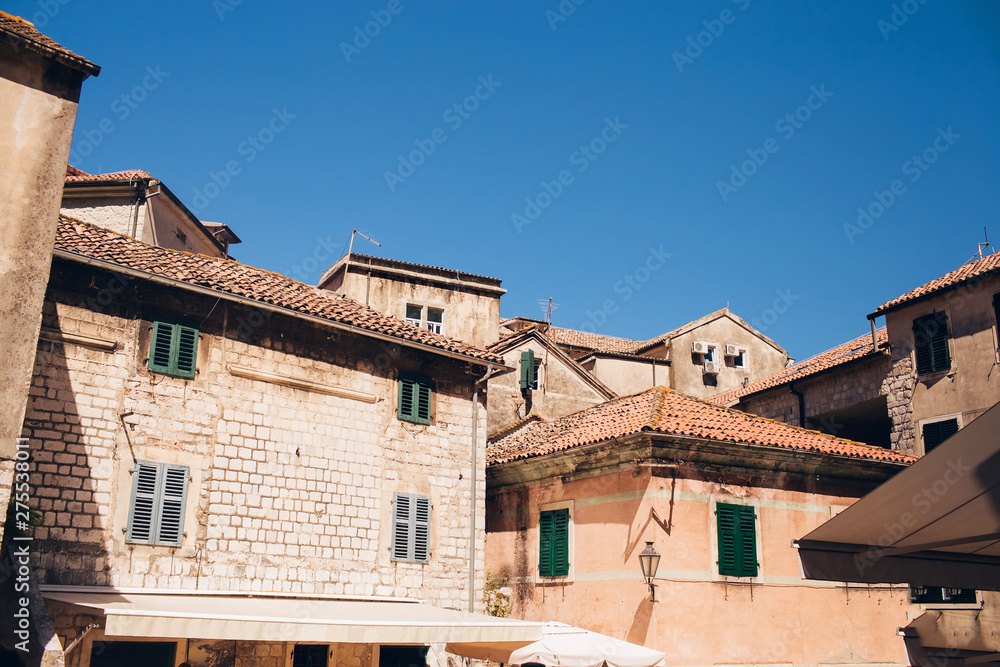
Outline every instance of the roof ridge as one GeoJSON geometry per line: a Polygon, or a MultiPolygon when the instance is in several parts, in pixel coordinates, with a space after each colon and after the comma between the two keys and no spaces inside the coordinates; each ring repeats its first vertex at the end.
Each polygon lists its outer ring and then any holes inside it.
{"type": "Polygon", "coordinates": [[[667,388],[662,386],[654,387],[655,393],[653,400],[652,409],[649,420],[642,430],[651,429],[656,429],[662,417],[662,410],[667,388]]]}

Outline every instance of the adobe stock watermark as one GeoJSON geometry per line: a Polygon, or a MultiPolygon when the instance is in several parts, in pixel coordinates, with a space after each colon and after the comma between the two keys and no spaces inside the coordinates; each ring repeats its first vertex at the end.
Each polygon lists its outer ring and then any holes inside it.
{"type": "Polygon", "coordinates": [[[235,8],[242,4],[243,0],[213,0],[212,5],[220,22],[225,20],[227,14],[235,11],[235,8]]]}
{"type": "Polygon", "coordinates": [[[766,332],[770,326],[774,325],[782,314],[788,311],[793,304],[800,299],[800,296],[792,294],[790,287],[783,290],[779,289],[775,290],[776,297],[769,308],[764,309],[758,317],[750,318],[751,323],[755,329],[762,333],[766,332]]]}
{"type": "Polygon", "coordinates": [[[58,14],[62,6],[68,5],[73,0],[40,0],[37,4],[39,11],[32,14],[30,20],[34,25],[36,29],[40,30],[53,18],[58,14]]]}
{"type": "MultiPolygon", "coordinates": [[[[740,163],[731,165],[729,178],[725,181],[717,180],[716,187],[723,202],[727,202],[729,197],[746,184],[768,161],[770,156],[780,151],[781,145],[775,137],[768,137],[759,148],[750,148],[746,150],[748,158],[740,163]]],[[[775,122],[774,129],[785,141],[789,140],[812,118],[814,113],[822,108],[834,94],[825,88],[825,83],[818,87],[812,86],[805,102],[792,111],[785,114],[775,122]]]]}
{"type": "Polygon", "coordinates": [[[389,0],[384,9],[371,10],[372,20],[354,27],[352,40],[349,42],[341,41],[339,47],[349,65],[353,58],[358,55],[371,44],[372,40],[380,36],[383,30],[390,25],[394,17],[400,14],[405,8],[400,0],[389,0]]]}
{"type": "Polygon", "coordinates": [[[884,40],[888,41],[891,34],[898,31],[902,26],[906,24],[913,15],[917,13],[922,6],[926,4],[927,0],[905,0],[898,4],[893,4],[889,19],[880,19],[876,24],[882,35],[884,40]]]}
{"type": "MultiPolygon", "coordinates": [[[[438,146],[450,138],[444,128],[438,127],[429,133],[427,138],[413,140],[415,148],[405,155],[399,154],[396,169],[392,171],[386,170],[383,175],[390,192],[395,192],[396,188],[403,183],[436,152],[438,146]]],[[[478,84],[470,95],[446,108],[442,115],[442,119],[453,131],[457,131],[472,114],[480,108],[481,103],[489,99],[503,83],[493,79],[493,74],[479,76],[477,80],[478,84]]]]}
{"type": "MultiPolygon", "coordinates": [[[[552,181],[541,180],[541,190],[533,196],[525,198],[525,208],[520,212],[511,213],[510,219],[518,234],[522,233],[525,226],[533,224],[552,203],[562,195],[566,188],[575,182],[575,177],[570,169],[564,169],[557,173],[552,181]]],[[[608,146],[616,141],[629,126],[620,121],[620,117],[616,116],[613,120],[606,118],[604,126],[597,136],[571,153],[568,159],[569,163],[576,168],[577,173],[584,172],[607,150],[608,146]]]]}
{"type": "Polygon", "coordinates": [[[963,465],[960,458],[946,463],[942,468],[941,477],[911,496],[911,504],[917,512],[906,511],[901,514],[897,521],[883,524],[884,530],[877,540],[868,542],[870,547],[865,553],[855,555],[853,560],[858,573],[862,574],[885,556],[884,550],[888,549],[907,535],[909,530],[917,525],[919,516],[925,515],[949,493],[951,489],[961,482],[972,469],[970,466],[963,465]]]}
{"type": "MultiPolygon", "coordinates": [[[[727,26],[734,23],[738,14],[731,9],[722,9],[717,18],[704,20],[702,24],[705,29],[693,35],[687,35],[686,46],[683,52],[674,51],[672,57],[679,73],[683,74],[685,66],[693,64],[723,33],[727,26]]],[[[741,12],[746,10],[750,4],[750,0],[731,0],[741,12]]]]}
{"type": "Polygon", "coordinates": [[[651,278],[653,274],[660,270],[672,256],[672,253],[665,253],[662,244],[658,247],[649,246],[646,258],[637,266],[614,283],[613,292],[621,297],[604,299],[599,308],[593,311],[587,309],[586,314],[587,319],[576,328],[582,331],[595,332],[606,324],[610,316],[616,314],[620,308],[620,303],[628,302],[651,278]]]}
{"type": "Polygon", "coordinates": [[[556,31],[560,24],[568,20],[576,11],[577,7],[585,3],[587,0],[561,0],[555,10],[546,10],[545,15],[552,31],[556,31]]]}
{"type": "MultiPolygon", "coordinates": [[[[853,244],[858,236],[862,235],[895,204],[898,199],[908,191],[903,179],[894,179],[885,191],[873,190],[873,201],[857,208],[857,217],[854,223],[843,223],[843,229],[849,242],[853,244]]],[[[953,131],[950,125],[947,129],[937,128],[937,135],[928,147],[919,153],[913,155],[901,165],[901,172],[913,184],[938,161],[942,154],[948,151],[961,136],[953,131]]]]}
{"type": "Polygon", "coordinates": [[[243,163],[236,159],[229,159],[220,171],[209,170],[207,182],[200,188],[193,188],[192,209],[198,215],[207,208],[211,201],[218,197],[224,189],[230,185],[233,179],[241,173],[245,165],[249,164],[275,140],[276,136],[285,130],[296,115],[289,112],[286,106],[281,109],[272,108],[272,117],[256,132],[249,135],[237,145],[236,151],[243,159],[243,163]]]}
{"type": "Polygon", "coordinates": [[[14,591],[23,595],[13,601],[13,633],[19,641],[15,643],[15,649],[28,653],[31,627],[30,600],[28,596],[31,578],[30,557],[30,544],[34,539],[28,532],[32,525],[30,505],[30,452],[27,438],[16,438],[15,471],[13,490],[16,534],[11,538],[14,544],[10,554],[12,563],[16,565],[14,591]]]}
{"type": "Polygon", "coordinates": [[[101,119],[94,127],[84,130],[80,133],[80,140],[73,148],[70,153],[69,164],[80,164],[82,159],[92,154],[97,147],[102,144],[105,138],[117,129],[115,119],[122,121],[127,119],[169,75],[169,72],[164,72],[159,64],[155,66],[146,66],[144,75],[139,83],[113,100],[110,105],[111,114],[101,119]]]}

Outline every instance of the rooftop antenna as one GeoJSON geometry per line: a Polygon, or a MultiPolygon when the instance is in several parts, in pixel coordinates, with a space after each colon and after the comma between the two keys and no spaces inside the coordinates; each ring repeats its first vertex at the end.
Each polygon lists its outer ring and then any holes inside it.
{"type": "Polygon", "coordinates": [[[341,286],[341,294],[345,293],[351,254],[353,249],[353,244],[355,235],[359,235],[379,247],[381,247],[381,244],[358,230],[355,227],[352,231],[349,244],[348,252],[346,256],[343,282],[341,286]]]}
{"type": "MultiPolygon", "coordinates": [[[[560,305],[554,304],[551,296],[547,301],[543,299],[538,301],[539,304],[546,316],[546,328],[545,333],[546,337],[551,327],[552,315],[552,311],[560,305]]],[[[546,344],[545,351],[545,357],[543,363],[543,368],[547,368],[549,353],[549,348],[546,344]]],[[[547,378],[543,376],[542,382],[540,383],[542,394],[546,394],[547,378]]]]}
{"type": "Polygon", "coordinates": [[[985,242],[978,242],[978,249],[976,254],[965,263],[968,264],[974,261],[980,260],[984,258],[983,251],[991,246],[988,237],[987,229],[984,225],[984,234],[985,242]]]}

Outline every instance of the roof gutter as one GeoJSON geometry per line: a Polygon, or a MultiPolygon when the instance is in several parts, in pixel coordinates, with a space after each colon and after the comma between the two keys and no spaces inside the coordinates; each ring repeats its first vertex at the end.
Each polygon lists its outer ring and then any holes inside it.
{"type": "Polygon", "coordinates": [[[199,286],[106,261],[71,252],[57,247],[53,251],[53,257],[94,267],[195,293],[289,316],[323,326],[389,342],[422,351],[464,361],[491,369],[507,372],[515,370],[505,365],[479,359],[460,353],[396,337],[367,329],[296,311],[264,302],[206,287],[199,286]]]}

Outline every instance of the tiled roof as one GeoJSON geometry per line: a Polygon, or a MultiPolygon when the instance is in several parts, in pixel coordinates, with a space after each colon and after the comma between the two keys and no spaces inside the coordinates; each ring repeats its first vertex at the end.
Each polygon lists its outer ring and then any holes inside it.
{"type": "MultiPolygon", "coordinates": [[[[747,386],[728,391],[710,398],[709,401],[718,405],[730,405],[741,397],[749,395],[802,379],[871,354],[873,350],[870,333],[788,367],[751,383],[747,386]]],[[[877,340],[880,347],[886,344],[888,340],[886,328],[882,328],[877,331],[877,340]]]]}
{"type": "Polygon", "coordinates": [[[68,164],[65,180],[67,182],[106,182],[131,181],[143,179],[148,180],[152,178],[148,172],[140,170],[129,170],[100,174],[90,174],[68,164]]]}
{"type": "Polygon", "coordinates": [[[298,282],[282,275],[231,261],[151,246],[103,228],[60,215],[55,248],[73,253],[220,292],[253,300],[338,323],[465,356],[475,360],[503,364],[502,357],[486,350],[457,341],[374,311],[342,295],[298,282]]]}
{"type": "Polygon", "coordinates": [[[659,434],[708,439],[713,441],[762,446],[885,462],[911,463],[915,457],[892,450],[878,448],[785,424],[736,410],[725,408],[681,394],[664,387],[655,387],[640,393],[613,400],[550,422],[537,422],[489,445],[487,453],[487,465],[493,465],[550,454],[582,446],[641,433],[659,434]]]}
{"type": "Polygon", "coordinates": [[[499,285],[502,281],[496,278],[438,266],[418,264],[416,263],[379,257],[353,252],[351,255],[352,262],[357,259],[374,260],[391,264],[403,265],[421,269],[430,269],[435,271],[453,274],[460,274],[472,278],[477,278],[489,281],[494,281],[499,285]]]}
{"type": "Polygon", "coordinates": [[[549,334],[557,344],[588,349],[602,352],[633,353],[643,342],[602,335],[594,333],[556,327],[549,328],[549,334]]]}
{"type": "Polygon", "coordinates": [[[878,316],[901,305],[933,294],[1000,270],[1000,252],[969,263],[959,268],[885,303],[874,312],[871,316],[878,316]]]}
{"type": "Polygon", "coordinates": [[[21,18],[0,10],[0,32],[6,33],[29,43],[29,48],[39,53],[53,57],[74,68],[85,72],[90,75],[97,76],[101,68],[59,44],[36,29],[33,24],[21,18]]]}

